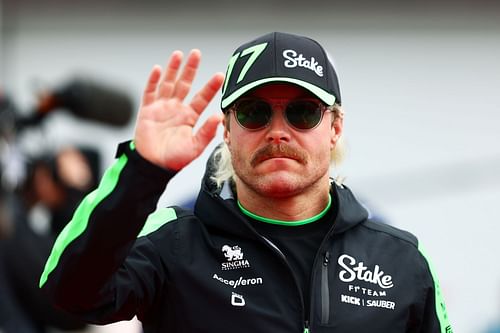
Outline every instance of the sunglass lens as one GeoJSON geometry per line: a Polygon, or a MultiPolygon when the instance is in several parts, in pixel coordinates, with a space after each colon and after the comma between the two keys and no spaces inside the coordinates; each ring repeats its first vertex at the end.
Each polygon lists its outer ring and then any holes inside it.
{"type": "Polygon", "coordinates": [[[296,101],[292,102],[287,106],[286,113],[286,117],[289,123],[295,128],[304,130],[313,128],[318,125],[321,120],[322,112],[320,105],[317,102],[304,100],[306,101],[296,101]]]}
{"type": "Polygon", "coordinates": [[[272,115],[272,111],[271,107],[267,102],[256,100],[244,100],[237,104],[236,111],[236,117],[239,124],[248,129],[253,130],[259,129],[267,125],[272,115]]]}

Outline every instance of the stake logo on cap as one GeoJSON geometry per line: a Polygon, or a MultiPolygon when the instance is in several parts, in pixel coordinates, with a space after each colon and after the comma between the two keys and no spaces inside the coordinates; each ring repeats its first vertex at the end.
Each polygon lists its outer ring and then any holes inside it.
{"type": "Polygon", "coordinates": [[[221,109],[225,109],[250,90],[267,83],[278,82],[286,82],[298,85],[312,93],[327,105],[341,104],[340,90],[336,72],[323,47],[315,41],[307,37],[277,32],[273,32],[260,37],[239,47],[234,53],[229,62],[223,87],[221,105],[221,109]]]}

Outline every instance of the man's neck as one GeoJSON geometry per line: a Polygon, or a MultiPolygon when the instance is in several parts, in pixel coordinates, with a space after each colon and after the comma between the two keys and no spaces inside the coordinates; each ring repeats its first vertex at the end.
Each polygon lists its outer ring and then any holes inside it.
{"type": "Polygon", "coordinates": [[[329,183],[328,186],[323,186],[319,188],[316,186],[312,187],[305,191],[289,196],[281,196],[265,195],[256,192],[244,186],[237,186],[238,200],[243,208],[254,214],[270,219],[285,221],[298,221],[307,219],[315,216],[321,213],[329,203],[329,183]]]}

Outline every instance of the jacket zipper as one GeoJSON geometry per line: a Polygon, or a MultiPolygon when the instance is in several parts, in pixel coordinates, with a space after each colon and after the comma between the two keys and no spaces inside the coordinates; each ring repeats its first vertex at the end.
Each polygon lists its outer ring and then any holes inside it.
{"type": "MultiPolygon", "coordinates": [[[[323,325],[327,325],[330,320],[330,298],[328,272],[328,268],[330,261],[330,253],[328,250],[323,253],[323,259],[321,263],[320,293],[320,303],[321,307],[320,311],[320,323],[323,325]]],[[[313,318],[314,314],[314,290],[312,281],[314,281],[315,270],[313,270],[313,275],[311,278],[311,301],[310,312],[311,310],[310,318],[313,318]]],[[[318,255],[322,252],[323,244],[318,252],[314,267],[316,267],[316,264],[319,260],[318,255]]],[[[310,322],[307,322],[306,330],[303,332],[311,333],[309,328],[310,322]]]]}
{"type": "Polygon", "coordinates": [[[327,250],[324,255],[322,268],[321,271],[321,303],[322,307],[321,312],[321,324],[328,324],[330,317],[330,294],[329,290],[328,271],[328,266],[330,259],[330,254],[327,250]]]}
{"type": "Polygon", "coordinates": [[[329,242],[333,236],[338,215],[337,217],[335,215],[333,225],[324,238],[319,248],[314,261],[313,268],[310,285],[311,285],[311,289],[310,296],[311,300],[310,305],[310,319],[314,318],[314,311],[315,306],[314,297],[314,282],[316,273],[316,269],[319,259],[320,253],[323,253],[323,260],[321,264],[320,298],[321,306],[321,319],[320,323],[323,325],[328,324],[330,320],[330,299],[328,275],[328,268],[330,260],[330,252],[327,250],[323,252],[329,242]]]}
{"type": "Polygon", "coordinates": [[[309,326],[309,321],[305,319],[304,302],[302,291],[295,275],[283,252],[270,240],[262,235],[258,234],[258,236],[262,239],[273,249],[278,253],[290,271],[294,281],[295,285],[300,297],[301,306],[302,310],[302,320],[304,324],[304,333],[310,333],[309,326]]]}

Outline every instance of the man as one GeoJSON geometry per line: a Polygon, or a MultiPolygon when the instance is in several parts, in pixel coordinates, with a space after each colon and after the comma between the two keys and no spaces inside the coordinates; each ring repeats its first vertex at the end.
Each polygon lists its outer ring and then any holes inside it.
{"type": "Polygon", "coordinates": [[[108,323],[138,316],[147,332],[451,332],[438,284],[416,238],[411,234],[369,220],[367,211],[358,203],[349,189],[329,179],[329,163],[342,132],[343,118],[338,81],[333,67],[322,47],[310,38],[281,33],[269,33],[239,47],[231,57],[226,76],[216,73],[187,105],[184,100],[190,89],[200,60],[200,51],[192,50],[179,76],[183,54],[174,51],[163,75],[159,67],[154,67],[147,83],[137,121],[134,140],[119,146],[116,163],[105,173],[99,187],[82,202],[71,221],[58,238],[40,281],[41,287],[47,289],[60,306],[94,323],[108,323]],[[209,160],[194,212],[173,206],[154,212],[158,200],[169,180],[202,152],[214,136],[222,117],[211,115],[195,134],[192,127],[222,85],[223,93],[221,105],[224,114],[224,142],[209,160]]]}

